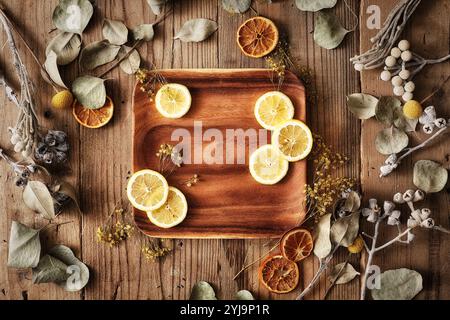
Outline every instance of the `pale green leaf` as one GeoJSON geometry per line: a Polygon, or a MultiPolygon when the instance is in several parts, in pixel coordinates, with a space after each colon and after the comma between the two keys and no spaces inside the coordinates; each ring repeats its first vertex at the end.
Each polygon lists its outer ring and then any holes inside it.
{"type": "Polygon", "coordinates": [[[57,85],[63,88],[67,89],[67,87],[61,77],[58,67],[57,61],[58,57],[56,53],[54,51],[50,51],[47,56],[47,58],[44,64],[44,67],[51,80],[57,85]]]}
{"type": "Polygon", "coordinates": [[[179,39],[184,42],[200,42],[206,39],[218,29],[217,22],[207,19],[200,18],[198,19],[193,19],[186,22],[181,29],[177,34],[174,39],[179,39]]]}
{"type": "Polygon", "coordinates": [[[67,280],[68,276],[70,276],[66,273],[67,265],[55,258],[49,255],[46,255],[41,258],[37,267],[32,269],[32,281],[34,284],[49,283],[59,283],[67,280]]]}
{"type": "Polygon", "coordinates": [[[423,289],[422,280],[422,276],[416,271],[404,268],[401,269],[389,270],[380,275],[380,288],[371,289],[371,295],[374,300],[411,300],[423,289]]]}
{"type": "Polygon", "coordinates": [[[400,152],[408,146],[409,142],[409,138],[407,134],[401,131],[394,127],[390,127],[392,128],[387,128],[383,130],[378,133],[375,139],[375,145],[378,152],[384,155],[396,154],[400,152]]]}
{"type": "Polygon", "coordinates": [[[339,218],[331,227],[331,239],[334,245],[339,246],[347,247],[351,245],[354,241],[358,235],[359,227],[359,222],[360,214],[361,213],[357,212],[350,215],[339,218]]]}
{"type": "Polygon", "coordinates": [[[378,102],[378,99],[370,95],[361,93],[357,93],[347,96],[347,107],[354,115],[360,119],[364,120],[369,119],[375,116],[375,112],[376,106],[378,102]]]}
{"type": "Polygon", "coordinates": [[[58,5],[54,10],[52,19],[55,26],[60,30],[66,32],[75,33],[81,35],[88,24],[93,14],[93,6],[89,0],[60,0],[58,5]]]}
{"type": "Polygon", "coordinates": [[[396,117],[395,109],[401,108],[401,101],[394,97],[386,96],[382,96],[384,97],[380,97],[375,110],[375,115],[378,121],[384,124],[389,126],[394,124],[396,117]]]}
{"type": "Polygon", "coordinates": [[[42,215],[42,217],[48,220],[52,220],[56,217],[55,213],[53,197],[45,184],[39,181],[29,181],[23,192],[23,200],[26,206],[30,209],[42,215]]]}
{"type": "Polygon", "coordinates": [[[153,40],[154,36],[154,26],[151,24],[143,24],[136,27],[132,30],[134,40],[143,40],[148,42],[149,41],[153,40]]]}
{"type": "Polygon", "coordinates": [[[123,45],[121,49],[119,52],[118,58],[121,59],[132,50],[131,54],[125,59],[120,63],[120,68],[126,73],[131,75],[136,73],[139,69],[141,64],[141,58],[138,51],[130,47],[124,46],[123,45]]]}
{"type": "Polygon", "coordinates": [[[439,192],[444,189],[447,183],[448,177],[448,173],[447,169],[443,168],[440,164],[430,160],[421,160],[416,162],[414,166],[413,181],[414,185],[418,188],[428,193],[435,193],[439,192]]]}
{"type": "Polygon", "coordinates": [[[333,49],[339,46],[345,37],[350,31],[345,29],[341,24],[338,18],[331,12],[319,11],[316,16],[314,34],[314,41],[320,46],[326,49],[333,49]]]}
{"type": "Polygon", "coordinates": [[[125,44],[128,40],[128,29],[122,21],[113,20],[105,19],[103,24],[103,28],[102,30],[104,38],[107,40],[112,44],[117,45],[121,45],[125,44]]]}
{"type": "Polygon", "coordinates": [[[110,43],[106,39],[101,41],[95,42],[87,46],[81,51],[80,60],[80,68],[87,70],[92,70],[98,67],[111,62],[116,58],[121,47],[110,43]]]}
{"type": "Polygon", "coordinates": [[[83,76],[78,78],[73,82],[72,89],[73,94],[80,104],[87,108],[92,109],[98,109],[104,106],[106,101],[106,90],[104,82],[106,81],[102,79],[90,76],[83,76]]]}
{"type": "Polygon", "coordinates": [[[190,300],[217,300],[214,289],[212,287],[208,282],[202,281],[200,281],[194,285],[190,298],[190,300]]]}
{"type": "Polygon", "coordinates": [[[315,228],[313,233],[314,241],[314,254],[320,259],[327,257],[330,253],[332,248],[332,244],[330,239],[331,221],[331,214],[325,214],[320,220],[317,224],[315,228]]]}
{"type": "Polygon", "coordinates": [[[251,0],[222,0],[222,7],[227,11],[230,13],[236,13],[241,14],[247,12],[251,5],[251,0]]]}
{"type": "Polygon", "coordinates": [[[361,274],[355,270],[353,266],[349,263],[341,263],[336,265],[332,268],[332,269],[328,277],[328,279],[331,283],[335,281],[336,280],[335,284],[345,284],[349,282],[355,278],[357,276],[361,274]]]}
{"type": "Polygon", "coordinates": [[[46,55],[48,56],[52,50],[57,56],[57,65],[65,65],[69,64],[75,60],[78,56],[80,52],[81,48],[81,37],[77,34],[65,32],[62,32],[52,39],[46,49],[46,55]]]}
{"type": "Polygon", "coordinates": [[[155,15],[159,15],[163,12],[162,11],[168,0],[147,0],[147,2],[150,7],[152,11],[155,15]]]}
{"type": "Polygon", "coordinates": [[[41,246],[39,235],[40,230],[35,230],[13,220],[11,227],[8,248],[8,267],[20,269],[33,268],[37,266],[40,260],[41,246]]]}
{"type": "Polygon", "coordinates": [[[246,290],[240,290],[242,291],[238,291],[235,296],[235,300],[255,300],[255,299],[250,291],[246,290]]]}
{"type": "Polygon", "coordinates": [[[298,9],[304,11],[315,12],[319,11],[323,9],[332,8],[336,5],[337,1],[338,0],[295,0],[296,5],[298,9]]]}

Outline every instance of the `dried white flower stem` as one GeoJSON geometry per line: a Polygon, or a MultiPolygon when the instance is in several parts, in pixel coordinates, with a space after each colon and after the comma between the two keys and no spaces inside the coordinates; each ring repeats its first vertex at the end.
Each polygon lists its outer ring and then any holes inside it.
{"type": "Polygon", "coordinates": [[[366,52],[358,56],[354,57],[350,60],[354,65],[358,64],[361,65],[363,70],[375,69],[383,66],[385,62],[385,58],[389,55],[391,50],[399,38],[408,21],[415,11],[422,0],[401,0],[392,10],[389,14],[381,29],[376,36],[371,39],[371,42],[374,43],[373,47],[366,52]]]}
{"type": "Polygon", "coordinates": [[[318,270],[311,281],[308,285],[300,294],[296,299],[297,300],[302,300],[312,289],[316,283],[320,278],[320,277],[324,271],[328,268],[329,264],[333,258],[334,255],[339,247],[337,244],[330,254],[326,257],[320,260],[320,264],[318,270]]]}
{"type": "Polygon", "coordinates": [[[391,165],[392,171],[383,173],[380,174],[380,177],[385,177],[389,175],[391,173],[400,165],[401,161],[413,153],[425,147],[441,135],[447,133],[447,132],[450,127],[450,123],[448,123],[447,126],[442,128],[437,131],[431,136],[420,144],[414,147],[405,149],[403,151],[404,153],[399,157],[397,159],[394,164],[391,165]]]}
{"type": "Polygon", "coordinates": [[[408,80],[412,80],[425,66],[435,64],[441,63],[449,59],[450,59],[450,55],[447,55],[441,58],[435,59],[426,59],[417,54],[413,53],[413,58],[410,62],[399,65],[398,64],[392,67],[386,67],[386,70],[393,71],[392,76],[398,75],[404,68],[411,70],[411,74],[408,80]]]}

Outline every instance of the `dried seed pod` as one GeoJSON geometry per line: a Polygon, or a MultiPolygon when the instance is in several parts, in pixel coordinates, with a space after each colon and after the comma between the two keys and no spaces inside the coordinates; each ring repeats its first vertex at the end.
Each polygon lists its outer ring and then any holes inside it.
{"type": "Polygon", "coordinates": [[[398,43],[398,47],[401,51],[405,51],[410,49],[410,44],[408,40],[402,40],[398,43]]]}
{"type": "Polygon", "coordinates": [[[421,214],[421,210],[420,209],[416,209],[418,210],[415,210],[411,212],[411,216],[418,222],[422,222],[421,214]]]}
{"type": "Polygon", "coordinates": [[[385,214],[390,215],[394,209],[395,208],[395,204],[393,202],[389,201],[385,201],[383,206],[384,212],[385,214]]]}
{"type": "Polygon", "coordinates": [[[407,237],[407,242],[409,243],[413,241],[415,237],[415,236],[412,232],[408,232],[407,237]]]}
{"type": "Polygon", "coordinates": [[[415,85],[413,81],[410,81],[406,83],[404,87],[405,91],[408,92],[412,93],[415,89],[415,85]]]}
{"type": "Polygon", "coordinates": [[[387,225],[396,225],[400,224],[400,220],[399,219],[401,215],[401,212],[398,210],[396,210],[392,212],[388,219],[387,225]]]}
{"type": "Polygon", "coordinates": [[[411,51],[408,50],[403,52],[402,51],[401,58],[404,62],[408,62],[412,60],[413,56],[411,51]]]}
{"type": "Polygon", "coordinates": [[[380,79],[384,81],[390,81],[392,76],[391,72],[387,70],[384,70],[380,75],[380,79]]]}
{"type": "Polygon", "coordinates": [[[416,190],[414,194],[413,201],[414,202],[422,201],[425,197],[425,193],[421,190],[419,189],[417,190],[416,190]]]}
{"type": "Polygon", "coordinates": [[[400,48],[396,47],[393,47],[391,50],[391,56],[393,56],[393,57],[398,59],[399,58],[400,58],[402,51],[401,52],[400,48]]]}
{"type": "Polygon", "coordinates": [[[421,223],[421,226],[425,228],[429,228],[429,229],[434,227],[435,223],[433,219],[429,218],[425,220],[421,223]]]}
{"type": "Polygon", "coordinates": [[[414,193],[416,193],[412,190],[407,190],[403,195],[403,199],[405,202],[409,202],[413,200],[414,196],[414,193]]]}
{"type": "Polygon", "coordinates": [[[410,228],[414,228],[420,225],[421,222],[414,219],[415,218],[410,217],[407,222],[407,227],[410,228]]]}
{"type": "Polygon", "coordinates": [[[447,126],[447,122],[446,119],[443,118],[439,118],[435,120],[434,123],[437,128],[441,129],[447,126]]]}
{"type": "Polygon", "coordinates": [[[427,124],[422,127],[424,128],[422,128],[424,133],[428,134],[432,134],[434,131],[434,127],[435,127],[434,123],[429,123],[431,124],[427,124]]]}
{"type": "Polygon", "coordinates": [[[420,216],[422,220],[424,220],[428,219],[431,214],[431,210],[427,208],[425,208],[421,209],[421,211],[420,216]]]}
{"type": "Polygon", "coordinates": [[[398,204],[402,204],[406,202],[405,201],[403,198],[403,194],[401,193],[396,193],[393,198],[393,201],[398,204]]]}

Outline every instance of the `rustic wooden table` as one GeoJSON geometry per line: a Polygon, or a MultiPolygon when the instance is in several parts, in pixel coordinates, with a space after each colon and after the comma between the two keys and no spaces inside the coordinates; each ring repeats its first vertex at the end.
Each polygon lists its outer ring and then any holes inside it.
{"type": "MultiPolygon", "coordinates": [[[[71,181],[77,186],[84,215],[80,216],[74,211],[65,214],[57,221],[74,221],[44,234],[47,245],[62,243],[71,247],[91,269],[91,283],[81,292],[68,294],[55,285],[32,285],[30,272],[6,269],[9,228],[13,219],[32,226],[41,226],[45,223],[23,206],[20,193],[12,182],[12,176],[4,162],[0,162],[0,299],[188,299],[192,285],[200,280],[208,281],[215,286],[219,299],[231,299],[236,291],[244,288],[250,290],[260,299],[292,299],[297,294],[281,295],[270,294],[259,284],[255,266],[233,281],[233,277],[243,264],[245,257],[250,261],[267,251],[266,241],[208,240],[168,241],[175,251],[160,263],[149,264],[140,253],[143,237],[135,237],[115,249],[96,243],[95,230],[118,203],[126,203],[125,186],[131,165],[131,102],[134,79],[117,70],[111,74],[108,89],[117,107],[113,122],[102,130],[81,129],[69,111],[55,112],[48,107],[52,91],[41,79],[36,65],[20,43],[19,47],[36,85],[41,104],[38,114],[45,126],[68,131],[71,141],[71,181]]],[[[337,173],[359,179],[363,192],[386,200],[395,192],[412,187],[411,170],[414,160],[426,158],[437,160],[449,165],[449,141],[427,149],[406,160],[395,174],[382,181],[378,177],[378,166],[384,160],[373,150],[372,141],[378,125],[371,121],[361,124],[346,110],[345,103],[346,94],[363,91],[377,96],[392,94],[390,85],[377,80],[377,72],[356,73],[348,59],[369,46],[369,39],[377,32],[366,27],[368,5],[380,5],[382,22],[396,0],[347,0],[350,8],[360,15],[360,28],[348,36],[338,49],[329,52],[314,44],[311,33],[314,27],[313,14],[299,12],[291,0],[266,5],[255,1],[254,8],[262,15],[272,19],[289,35],[292,53],[302,65],[307,65],[314,71],[318,97],[318,104],[308,109],[309,125],[339,151],[351,156],[351,164],[337,173]]],[[[140,49],[146,65],[152,60],[160,68],[235,68],[264,67],[264,59],[251,59],[243,56],[235,43],[235,31],[244,20],[255,14],[250,11],[243,15],[231,15],[222,9],[218,0],[175,0],[173,13],[156,30],[155,40],[140,49]],[[186,44],[173,40],[174,33],[188,18],[207,17],[218,22],[219,31],[206,41],[198,44],[186,44]]],[[[418,299],[450,299],[450,274],[449,267],[450,241],[442,234],[422,231],[411,246],[396,245],[387,250],[375,261],[384,269],[409,267],[419,271],[424,276],[424,288],[418,299]]],[[[404,34],[418,53],[428,57],[438,57],[448,54],[450,30],[450,4],[447,0],[423,1],[404,34]]],[[[58,1],[14,0],[2,2],[37,55],[43,62],[46,44],[52,36],[51,14],[58,1]]],[[[85,43],[102,38],[100,25],[103,18],[123,20],[129,26],[151,22],[155,19],[144,0],[98,0],[98,9],[84,39],[85,43]]],[[[449,62],[437,66],[427,67],[417,79],[418,97],[424,97],[450,74],[449,62]]],[[[449,227],[449,193],[445,192],[429,197],[429,204],[438,223],[449,227]]],[[[1,92],[0,146],[9,147],[7,128],[15,121],[16,111],[1,92]]],[[[334,287],[329,299],[358,299],[360,283],[356,280],[347,285],[334,287]]],[[[338,1],[335,11],[345,26],[352,27],[357,22],[343,1],[338,1]]],[[[310,258],[301,266],[302,284],[308,283],[318,266],[318,260],[310,258]]],[[[432,101],[446,117],[450,116],[447,89],[432,101]]],[[[0,55],[1,66],[14,82],[9,51],[4,47],[0,55]]],[[[327,288],[324,279],[308,298],[320,299],[327,288]]],[[[64,78],[70,82],[78,72],[74,67],[64,72],[64,78]]],[[[355,258],[351,263],[363,269],[363,261],[355,258]]],[[[347,253],[342,252],[336,261],[343,261],[347,253]]],[[[2,32],[0,44],[6,41],[2,32]]]]}

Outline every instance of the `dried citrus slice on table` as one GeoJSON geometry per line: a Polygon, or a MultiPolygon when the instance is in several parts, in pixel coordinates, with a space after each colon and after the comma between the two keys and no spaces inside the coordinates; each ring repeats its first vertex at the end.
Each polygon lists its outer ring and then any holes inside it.
{"type": "Polygon", "coordinates": [[[169,192],[167,200],[160,208],[152,211],[147,212],[150,221],[154,224],[159,227],[168,229],[173,227],[183,222],[186,217],[188,209],[188,205],[185,197],[183,193],[178,189],[173,187],[169,187],[169,192]]]}
{"type": "Polygon", "coordinates": [[[294,262],[299,262],[308,257],[311,253],[313,249],[313,238],[310,232],[304,229],[296,228],[286,233],[282,238],[280,243],[280,247],[282,255],[287,259],[294,262]]]}
{"type": "Polygon", "coordinates": [[[113,116],[114,112],[114,105],[110,97],[107,97],[106,102],[104,106],[98,109],[93,109],[87,108],[83,106],[77,101],[74,102],[73,107],[73,115],[78,123],[85,127],[94,129],[102,127],[109,123],[113,116]]]}
{"type": "Polygon", "coordinates": [[[281,154],[276,148],[271,145],[266,145],[256,150],[250,157],[250,172],[254,179],[258,182],[265,185],[273,185],[281,181],[286,175],[288,171],[289,167],[289,163],[281,154]]]}
{"type": "Polygon", "coordinates": [[[144,170],[134,173],[128,182],[127,191],[127,196],[132,205],[136,208],[143,211],[149,211],[158,209],[164,205],[167,200],[169,192],[169,187],[165,178],[159,173],[152,170],[144,170]]]}
{"type": "Polygon", "coordinates": [[[176,119],[180,118],[187,114],[190,109],[192,101],[191,95],[188,88],[184,85],[171,83],[172,84],[167,84],[161,87],[158,91],[155,98],[155,104],[158,111],[161,115],[167,118],[176,119]]]}
{"type": "Polygon", "coordinates": [[[282,93],[278,91],[273,91],[265,94],[258,99],[255,105],[255,116],[259,124],[265,129],[273,131],[277,127],[289,120],[293,119],[295,111],[294,106],[292,102],[289,97],[282,93]]]}
{"type": "Polygon", "coordinates": [[[306,158],[312,150],[313,144],[313,136],[308,126],[304,123],[298,120],[291,120],[286,122],[282,125],[276,128],[272,136],[272,143],[284,156],[289,162],[295,162],[306,158]]]}
{"type": "Polygon", "coordinates": [[[277,28],[271,20],[263,17],[256,17],[249,19],[242,24],[238,30],[237,35],[237,41],[240,48],[244,54],[250,57],[259,58],[267,55],[273,51],[277,45],[279,40],[279,33],[277,28]]]}
{"type": "Polygon", "coordinates": [[[259,269],[259,274],[258,274],[260,282],[270,291],[276,293],[288,293],[294,290],[297,286],[299,282],[299,270],[297,264],[287,259],[280,255],[276,255],[268,258],[262,263],[259,269]]]}

